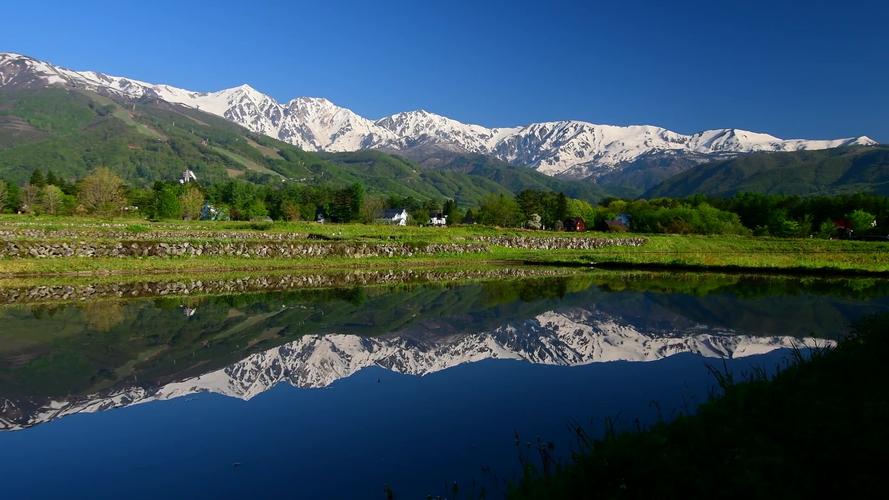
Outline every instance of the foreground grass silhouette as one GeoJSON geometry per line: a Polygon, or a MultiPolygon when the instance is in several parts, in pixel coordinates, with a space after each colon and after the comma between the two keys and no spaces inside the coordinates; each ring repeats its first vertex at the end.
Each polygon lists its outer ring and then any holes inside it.
{"type": "Polygon", "coordinates": [[[836,349],[816,351],[810,356],[797,355],[795,364],[771,379],[761,374],[739,383],[729,376],[716,372],[723,394],[702,405],[696,413],[640,432],[608,433],[603,439],[592,439],[578,431],[581,448],[568,466],[527,466],[523,481],[509,491],[512,498],[780,498],[823,497],[859,498],[880,496],[885,488],[886,465],[889,457],[889,312],[862,321],[836,349]]]}

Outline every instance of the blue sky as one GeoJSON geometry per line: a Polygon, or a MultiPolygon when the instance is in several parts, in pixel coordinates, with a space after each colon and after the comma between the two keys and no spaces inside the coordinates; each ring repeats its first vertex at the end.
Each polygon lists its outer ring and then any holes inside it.
{"type": "Polygon", "coordinates": [[[322,96],[370,118],[420,108],[486,126],[506,126],[546,120],[577,119],[609,124],[654,124],[684,133],[727,126],[766,132],[785,138],[827,138],[864,135],[889,143],[889,1],[802,2],[764,1],[583,2],[552,1],[474,2],[367,1],[137,2],[23,2],[4,0],[8,5],[0,37],[0,51],[19,52],[75,69],[89,69],[197,90],[215,90],[247,83],[283,102],[299,95],[322,96]]]}

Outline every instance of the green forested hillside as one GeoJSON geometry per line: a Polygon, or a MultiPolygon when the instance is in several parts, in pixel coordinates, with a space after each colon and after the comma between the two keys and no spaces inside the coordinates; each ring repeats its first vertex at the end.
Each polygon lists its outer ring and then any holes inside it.
{"type": "Polygon", "coordinates": [[[193,169],[202,183],[213,183],[233,177],[256,183],[290,183],[348,185],[357,182],[364,184],[368,192],[426,199],[454,198],[460,205],[475,205],[486,194],[517,192],[527,188],[559,190],[576,197],[594,200],[605,194],[588,183],[555,180],[530,170],[505,164],[476,164],[431,170],[403,158],[372,151],[323,155],[305,152],[285,143],[253,133],[220,117],[156,100],[125,101],[83,91],[54,88],[39,89],[5,89],[0,92],[0,179],[23,185],[35,170],[49,171],[69,181],[81,178],[97,166],[108,166],[132,185],[147,186],[159,180],[174,180],[186,169],[193,169]]]}
{"type": "Polygon", "coordinates": [[[492,157],[477,154],[475,155],[457,155],[440,164],[437,168],[491,179],[517,193],[523,189],[548,190],[562,192],[571,197],[580,199],[593,200],[610,196],[619,196],[628,197],[632,194],[628,190],[603,186],[590,180],[576,181],[557,178],[548,176],[531,169],[519,168],[492,157]]]}
{"type": "Polygon", "coordinates": [[[134,185],[148,185],[157,180],[175,180],[186,167],[194,170],[203,181],[214,182],[228,177],[265,178],[299,178],[316,176],[322,162],[293,148],[283,148],[276,141],[253,135],[221,118],[154,100],[133,103],[118,101],[92,93],[54,88],[0,92],[0,176],[17,183],[23,183],[35,169],[50,170],[62,177],[71,180],[81,177],[97,166],[107,166],[134,185]]]}
{"type": "Polygon", "coordinates": [[[682,197],[698,194],[726,196],[741,192],[756,192],[770,194],[810,195],[821,194],[841,194],[861,192],[889,195],[889,146],[853,147],[814,151],[759,153],[698,166],[670,178],[647,192],[646,197],[682,197]]]}

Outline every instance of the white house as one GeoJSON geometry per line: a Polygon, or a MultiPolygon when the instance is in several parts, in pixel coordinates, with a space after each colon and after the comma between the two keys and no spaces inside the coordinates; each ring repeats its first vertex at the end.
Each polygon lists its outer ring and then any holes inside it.
{"type": "Polygon", "coordinates": [[[195,173],[189,169],[184,171],[179,180],[179,184],[185,184],[193,181],[197,183],[197,178],[195,173]]]}
{"type": "Polygon", "coordinates": [[[406,226],[408,218],[408,213],[406,209],[386,209],[383,213],[382,217],[378,218],[377,222],[386,224],[402,226],[406,226]]]}
{"type": "Polygon", "coordinates": [[[428,223],[433,226],[447,226],[447,215],[440,214],[435,214],[431,216],[428,223]]]}

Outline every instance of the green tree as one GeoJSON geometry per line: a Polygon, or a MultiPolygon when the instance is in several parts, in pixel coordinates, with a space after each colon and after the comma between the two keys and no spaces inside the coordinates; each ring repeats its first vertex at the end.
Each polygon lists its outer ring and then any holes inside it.
{"type": "Polygon", "coordinates": [[[854,231],[858,233],[866,232],[874,227],[876,218],[874,215],[864,210],[859,209],[853,211],[847,215],[847,217],[854,231]]]}
{"type": "Polygon", "coordinates": [[[356,220],[360,217],[361,210],[364,200],[364,187],[360,184],[356,183],[346,188],[335,190],[330,207],[330,215],[335,222],[348,222],[356,220]]]}
{"type": "Polygon", "coordinates": [[[106,167],[99,167],[81,181],[79,186],[78,201],[87,213],[105,216],[119,214],[126,202],[123,180],[106,167]]]}
{"type": "Polygon", "coordinates": [[[43,188],[46,184],[46,180],[41,170],[37,169],[32,172],[30,179],[29,184],[37,187],[38,188],[43,188]]]}
{"type": "Polygon", "coordinates": [[[51,170],[48,170],[46,177],[46,185],[54,185],[62,188],[65,184],[63,180],[57,177],[55,173],[51,170]]]}
{"type": "Polygon", "coordinates": [[[479,209],[478,216],[478,222],[482,224],[505,227],[514,227],[518,225],[521,215],[521,211],[519,206],[514,197],[501,194],[499,195],[489,195],[482,199],[479,209]]]}
{"type": "Polygon", "coordinates": [[[300,206],[297,202],[293,200],[287,199],[282,202],[281,207],[282,216],[285,220],[292,221],[297,221],[301,220],[301,216],[302,212],[300,206]]]}
{"type": "Polygon", "coordinates": [[[462,220],[461,222],[465,223],[469,223],[469,224],[477,222],[475,213],[474,213],[472,209],[467,209],[466,213],[463,215],[462,220]]]}
{"type": "Polygon", "coordinates": [[[558,196],[557,201],[555,212],[555,220],[559,221],[563,221],[567,218],[568,212],[568,207],[567,198],[564,193],[560,192],[558,196]]]}
{"type": "Polygon", "coordinates": [[[177,185],[159,183],[155,185],[155,192],[152,215],[156,219],[180,219],[183,214],[182,206],[179,199],[179,190],[177,185]]]}
{"type": "Polygon", "coordinates": [[[442,214],[448,217],[448,223],[458,223],[455,216],[457,212],[457,207],[455,201],[451,199],[447,199],[444,203],[442,207],[442,214]]]}
{"type": "Polygon", "coordinates": [[[9,190],[5,181],[0,180],[0,214],[6,209],[9,199],[9,190]]]}
{"type": "Polygon", "coordinates": [[[189,184],[180,195],[178,200],[181,208],[183,218],[187,220],[197,220],[200,216],[201,210],[204,204],[204,196],[200,189],[192,184],[189,184]]]}
{"type": "Polygon", "coordinates": [[[22,188],[20,198],[20,208],[23,213],[31,214],[40,212],[40,188],[31,184],[27,184],[22,188]]]}
{"type": "Polygon", "coordinates": [[[249,220],[255,217],[262,217],[267,215],[268,211],[262,195],[256,186],[244,182],[236,181],[229,181],[220,188],[219,200],[230,208],[230,215],[233,220],[249,220]]]}
{"type": "Polygon", "coordinates": [[[836,227],[833,222],[829,220],[824,220],[819,226],[818,235],[823,238],[831,238],[836,231],[836,227]]]}
{"type": "Polygon", "coordinates": [[[42,189],[40,202],[42,210],[45,214],[55,215],[60,213],[63,207],[64,199],[65,196],[61,188],[55,185],[47,184],[42,189]]]}
{"type": "Polygon", "coordinates": [[[537,214],[544,219],[545,224],[547,221],[547,210],[545,197],[547,193],[536,190],[526,189],[516,195],[516,201],[522,213],[521,219],[528,220],[535,214],[537,214]]]}
{"type": "Polygon", "coordinates": [[[366,196],[363,203],[360,215],[360,220],[365,223],[373,223],[377,218],[381,216],[386,207],[386,200],[380,197],[372,196],[366,196]]]}
{"type": "Polygon", "coordinates": [[[352,221],[359,219],[361,209],[364,203],[365,194],[365,190],[362,184],[358,183],[354,183],[349,189],[350,197],[350,216],[349,220],[352,221]]]}
{"type": "Polygon", "coordinates": [[[268,216],[268,210],[263,199],[259,197],[253,197],[241,213],[244,220],[250,220],[258,218],[263,218],[268,216]]]}
{"type": "Polygon", "coordinates": [[[575,218],[578,217],[584,220],[585,224],[589,227],[593,227],[596,221],[597,212],[595,208],[586,201],[569,198],[567,201],[566,213],[567,217],[575,218]]]}
{"type": "Polygon", "coordinates": [[[5,208],[14,212],[20,207],[21,201],[21,189],[16,184],[4,181],[0,181],[5,187],[5,204],[0,204],[0,212],[2,212],[5,208]]]}

